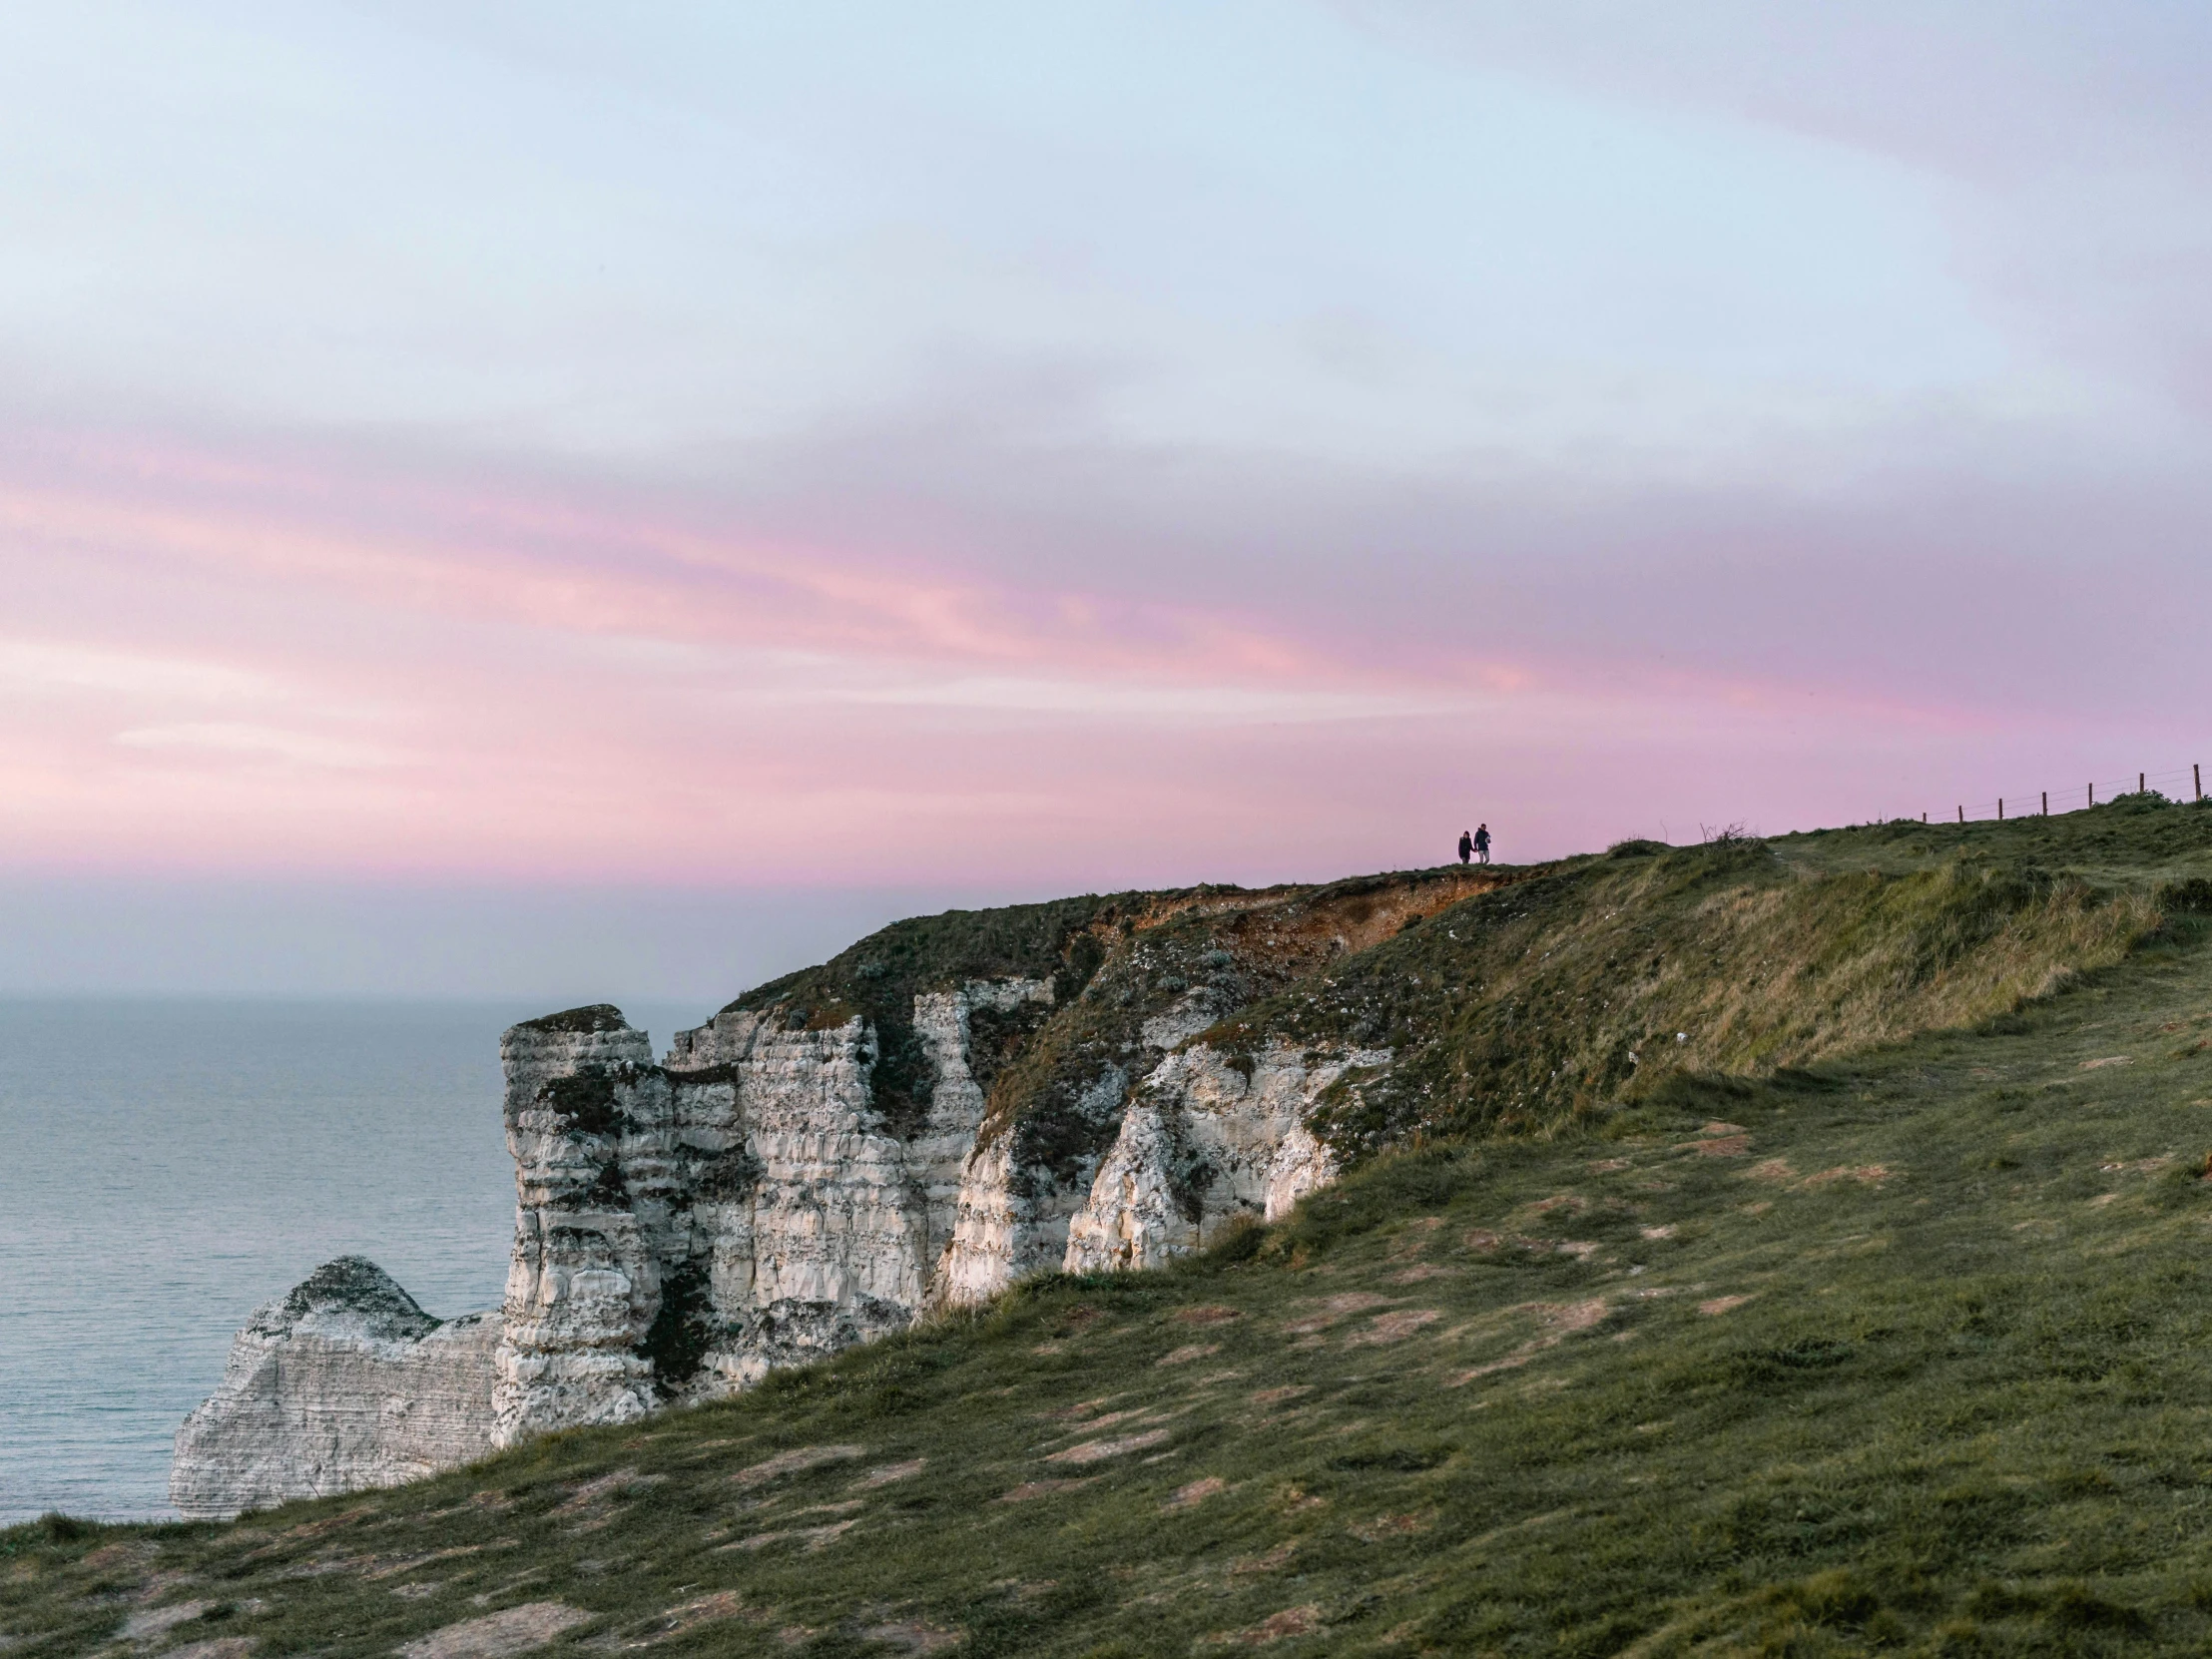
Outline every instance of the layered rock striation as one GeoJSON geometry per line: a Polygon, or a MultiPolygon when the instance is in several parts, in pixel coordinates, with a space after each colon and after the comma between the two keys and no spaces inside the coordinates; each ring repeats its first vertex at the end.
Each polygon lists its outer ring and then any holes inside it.
{"type": "Polygon", "coordinates": [[[629,1027],[618,1009],[602,1004],[519,1024],[501,1038],[506,1140],[516,1164],[517,1204],[515,1234],[497,1344],[492,1435],[498,1445],[557,1426],[628,1421],[657,1404],[657,1378],[644,1345],[663,1304],[663,1275],[676,1208],[685,1197],[675,1149],[672,1101],[664,1072],[654,1064],[647,1034],[629,1027]]]}
{"type": "Polygon", "coordinates": [[[402,1482],[486,1454],[491,1448],[495,1346],[501,1333],[498,1317],[482,1313],[444,1322],[429,1317],[387,1274],[362,1257],[343,1257],[325,1265],[283,1297],[259,1308],[236,1338],[221,1385],[180,1428],[173,1463],[170,1500],[188,1517],[220,1516],[292,1498],[402,1482]]]}
{"type": "Polygon", "coordinates": [[[562,1426],[628,1421],[663,1404],[719,1397],[792,1365],[900,1329],[934,1306],[979,1303],[1034,1272],[1149,1268],[1202,1245],[1236,1216],[1278,1216],[1338,1168],[1309,1123],[1317,1102],[1348,1077],[1388,1065],[1388,1049],[1353,1042],[1225,1048],[1205,1037],[1230,1015],[1489,883],[1487,873],[1443,871],[1267,892],[1203,888],[917,918],[872,935],[829,963],[760,987],[674,1042],[662,1060],[613,1006],[588,1006],[517,1025],[503,1035],[504,1124],[518,1184],[513,1256],[501,1309],[440,1325],[358,1258],[331,1264],[241,1332],[224,1383],[180,1433],[172,1497],[190,1515],[405,1478],[562,1426]]]}

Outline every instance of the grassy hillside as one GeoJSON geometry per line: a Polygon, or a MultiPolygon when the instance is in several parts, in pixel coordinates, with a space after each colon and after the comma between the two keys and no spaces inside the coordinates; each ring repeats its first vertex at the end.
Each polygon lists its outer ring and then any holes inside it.
{"type": "MultiPolygon", "coordinates": [[[[1327,1104],[1325,1133],[1344,1153],[1370,1153],[1415,1134],[1528,1133],[1596,1122],[1678,1073],[1754,1076],[2004,1013],[2122,957],[2160,924],[2157,890],[2145,880],[2108,884],[1967,848],[1920,867],[1821,867],[1788,842],[1730,841],[1676,851],[1632,842],[1599,859],[1574,859],[1447,911],[1427,924],[1239,1012],[1211,1035],[1232,1047],[1274,1036],[1325,1045],[1386,1044],[1397,1056],[1384,1076],[1348,1081],[1327,1104]]],[[[2208,839],[2212,816],[2169,808],[2208,839]]]]}
{"type": "Polygon", "coordinates": [[[6,1652],[233,1655],[644,1651],[674,1655],[1637,1654],[2089,1654],[2202,1649],[2212,1634],[2212,811],[2131,803],[2041,824],[1850,830],[1685,853],[1629,848],[1468,899],[1272,991],[1240,1017],[1249,1038],[1382,1023],[1415,1069],[1343,1105],[1353,1132],[1399,1137],[1290,1219],[1166,1274],[1033,1283],[989,1309],[778,1378],[745,1398],[618,1429],[565,1433],[413,1487],[286,1507],[223,1526],[95,1527],[56,1519],[0,1534],[0,1624],[6,1652]]]}

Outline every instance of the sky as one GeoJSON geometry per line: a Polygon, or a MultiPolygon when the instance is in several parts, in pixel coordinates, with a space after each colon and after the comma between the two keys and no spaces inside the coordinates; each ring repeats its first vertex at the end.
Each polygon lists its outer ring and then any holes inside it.
{"type": "Polygon", "coordinates": [[[2212,9],[2183,3],[1349,0],[879,4],[74,3],[11,9],[0,35],[0,991],[722,998],[904,912],[1142,885],[1300,880],[1438,862],[1477,821],[1513,862],[1735,824],[1770,832],[2185,775],[2203,753],[2212,580],[2212,9]]]}

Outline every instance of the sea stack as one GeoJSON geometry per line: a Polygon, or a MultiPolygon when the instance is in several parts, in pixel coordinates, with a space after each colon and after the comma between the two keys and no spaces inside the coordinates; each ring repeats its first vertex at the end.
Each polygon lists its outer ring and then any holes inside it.
{"type": "Polygon", "coordinates": [[[236,1338],[221,1386],[187,1418],[177,1438],[170,1485],[171,1502],[189,1518],[217,1517],[289,1499],[401,1482],[481,1456],[492,1448],[493,1351],[501,1330],[496,1315],[477,1314],[445,1322],[434,1319],[373,1262],[351,1255],[326,1264],[283,1297],[259,1308],[236,1338]]]}

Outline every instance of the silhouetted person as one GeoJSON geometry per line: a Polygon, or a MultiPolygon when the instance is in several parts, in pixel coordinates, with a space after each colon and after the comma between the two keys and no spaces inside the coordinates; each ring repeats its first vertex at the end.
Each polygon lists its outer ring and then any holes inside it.
{"type": "Polygon", "coordinates": [[[1478,826],[1472,836],[1472,846],[1480,863],[1489,863],[1490,835],[1485,823],[1478,826]]]}
{"type": "Polygon", "coordinates": [[[1474,844],[1469,832],[1463,830],[1457,844],[1458,859],[1464,864],[1469,861],[1474,844]]]}

